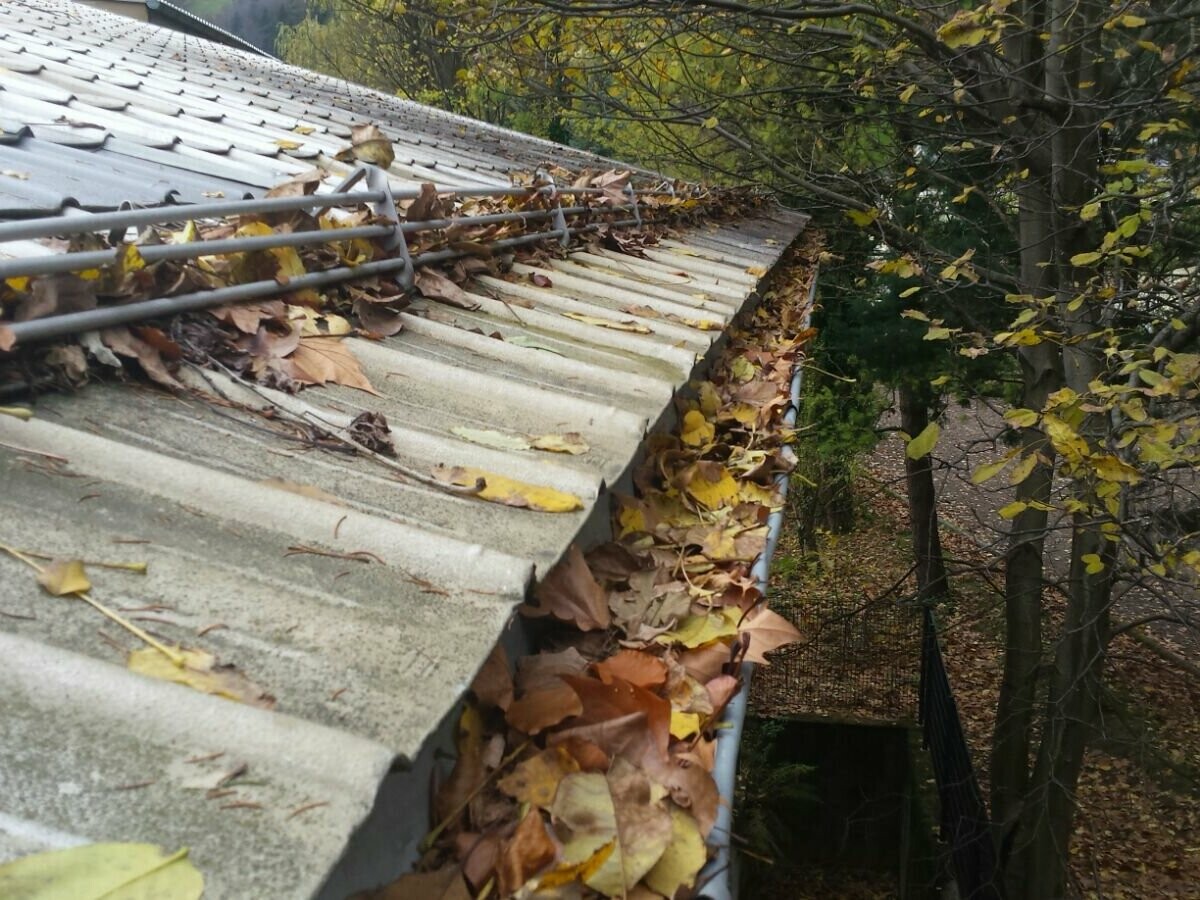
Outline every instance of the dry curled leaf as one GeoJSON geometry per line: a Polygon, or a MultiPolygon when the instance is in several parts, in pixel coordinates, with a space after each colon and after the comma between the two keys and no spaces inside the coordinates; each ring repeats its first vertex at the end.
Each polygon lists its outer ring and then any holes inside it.
{"type": "Polygon", "coordinates": [[[433,477],[444,484],[461,488],[474,489],[472,495],[486,501],[543,512],[557,513],[570,512],[583,508],[583,501],[578,496],[546,486],[527,483],[473,467],[437,465],[430,470],[433,477]]]}
{"type": "Polygon", "coordinates": [[[37,575],[37,581],[46,590],[55,596],[63,596],[90,591],[92,586],[81,561],[76,559],[70,560],[55,559],[45,566],[37,575]]]}
{"type": "Polygon", "coordinates": [[[577,545],[572,544],[564,557],[540,582],[535,593],[537,607],[525,607],[526,614],[535,616],[551,615],[558,619],[570,622],[583,631],[597,630],[609,627],[611,617],[605,590],[594,578],[586,560],[577,545]]]}
{"type": "Polygon", "coordinates": [[[345,341],[337,337],[322,336],[303,338],[292,354],[282,362],[285,372],[302,384],[321,385],[332,382],[359,389],[378,396],[379,392],[374,389],[345,341]]]}
{"type": "Polygon", "coordinates": [[[199,691],[267,709],[275,708],[275,698],[249,679],[233,665],[219,663],[214,655],[202,650],[176,648],[176,652],[183,658],[183,665],[177,665],[161,651],[150,646],[129,652],[127,666],[130,670],[147,676],[188,686],[199,691]]]}

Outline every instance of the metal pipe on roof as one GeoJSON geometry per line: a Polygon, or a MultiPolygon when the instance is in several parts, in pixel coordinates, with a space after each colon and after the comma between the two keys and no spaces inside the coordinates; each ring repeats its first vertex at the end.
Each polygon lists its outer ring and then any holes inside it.
{"type": "MultiPolygon", "coordinates": [[[[393,233],[394,226],[372,225],[332,230],[320,230],[229,238],[171,244],[136,245],[141,257],[148,263],[278,248],[325,244],[362,238],[382,237],[393,233]]],[[[126,245],[120,245],[110,250],[69,253],[21,259],[0,260],[0,278],[74,272],[115,264],[126,245]]]]}
{"type": "MultiPolygon", "coordinates": [[[[98,329],[207,309],[226,304],[261,299],[283,293],[319,288],[375,276],[402,273],[408,265],[426,265],[470,256],[467,250],[447,249],[420,254],[409,259],[401,257],[364,263],[353,267],[343,266],[291,278],[285,287],[273,279],[268,279],[204,291],[82,311],[20,322],[5,323],[6,330],[21,344],[33,343],[98,329]]],[[[537,242],[557,236],[557,232],[540,232],[494,241],[487,245],[491,249],[503,249],[537,242]]],[[[570,229],[572,235],[597,231],[601,225],[595,223],[570,229]]]]}
{"type": "MultiPolygon", "coordinates": [[[[747,662],[742,664],[739,675],[743,685],[727,706],[722,722],[725,727],[718,732],[713,775],[723,802],[719,805],[713,831],[728,836],[725,841],[717,845],[715,855],[701,871],[697,881],[705,885],[699,900],[737,900],[739,893],[736,868],[730,841],[732,835],[734,790],[739,753],[748,708],[750,683],[755,664],[747,662]]],[[[751,569],[751,575],[763,596],[767,594],[770,565],[781,534],[790,478],[788,473],[780,473],[775,480],[780,490],[781,506],[769,514],[767,539],[763,550],[751,569]]],[[[789,403],[783,418],[784,428],[793,429],[797,418],[803,381],[803,361],[797,360],[792,373],[789,403]]],[[[808,309],[800,329],[808,326],[816,290],[817,272],[814,268],[807,300],[808,309]]]]}
{"type": "Polygon", "coordinates": [[[316,194],[298,197],[256,198],[249,200],[219,201],[211,203],[169,206],[101,213],[90,213],[66,218],[57,216],[0,223],[0,242],[32,239],[59,235],[98,232],[201,218],[216,218],[253,213],[291,212],[303,210],[383,201],[382,191],[348,193],[316,194]]]}

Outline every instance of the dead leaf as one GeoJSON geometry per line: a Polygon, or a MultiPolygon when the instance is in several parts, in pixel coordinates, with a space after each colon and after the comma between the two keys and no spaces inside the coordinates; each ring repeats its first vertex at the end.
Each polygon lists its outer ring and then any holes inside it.
{"type": "Polygon", "coordinates": [[[479,308],[479,304],[469,298],[465,291],[447,277],[432,269],[422,268],[415,273],[415,286],[422,296],[431,299],[441,300],[453,306],[466,310],[474,310],[479,308]]]}
{"type": "Polygon", "coordinates": [[[119,355],[137,360],[146,375],[156,382],[172,389],[181,389],[182,385],[170,374],[160,352],[148,343],[135,335],[126,326],[101,330],[100,335],[103,343],[119,355]]]}
{"type": "Polygon", "coordinates": [[[506,712],[506,719],[512,727],[525,734],[535,735],[581,712],[584,707],[574,689],[560,680],[557,685],[553,684],[530,691],[513,701],[506,712]]]}
{"type": "Polygon", "coordinates": [[[654,330],[647,326],[631,320],[615,320],[574,312],[562,312],[561,315],[588,325],[637,334],[652,334],[654,330]]]}
{"type": "MultiPolygon", "coordinates": [[[[671,706],[669,702],[655,693],[615,678],[607,684],[596,679],[565,675],[562,680],[572,688],[582,701],[583,707],[577,718],[580,726],[597,724],[635,714],[645,716],[645,731],[649,739],[646,752],[666,760],[669,736],[671,706]]],[[[589,738],[607,751],[609,747],[599,740],[589,738]]]]}
{"type": "Polygon", "coordinates": [[[406,874],[385,887],[356,893],[348,900],[473,900],[458,866],[452,865],[434,872],[414,873],[406,874]]]}
{"type": "Polygon", "coordinates": [[[373,388],[344,340],[336,337],[312,337],[302,339],[292,354],[283,361],[284,370],[292,377],[304,384],[322,385],[331,382],[362,390],[379,397],[379,392],[373,388]]]}
{"type": "Polygon", "coordinates": [[[543,273],[535,271],[529,274],[529,279],[535,286],[547,288],[552,287],[553,283],[551,279],[543,273]]]}
{"type": "Polygon", "coordinates": [[[434,816],[439,823],[445,822],[455,811],[464,809],[467,801],[482,783],[485,776],[483,761],[484,733],[484,722],[479,710],[472,703],[465,703],[459,718],[455,738],[456,760],[450,775],[437,791],[434,804],[434,816]]]}
{"type": "Polygon", "coordinates": [[[587,452],[591,448],[578,432],[569,432],[564,434],[553,434],[535,435],[530,437],[530,443],[533,448],[546,451],[579,455],[587,452]]]}
{"type": "Polygon", "coordinates": [[[384,169],[388,168],[394,161],[395,157],[393,145],[383,132],[375,124],[353,126],[351,134],[351,146],[336,154],[335,159],[344,162],[358,160],[372,164],[384,169]]]}
{"type": "Polygon", "coordinates": [[[199,691],[267,709],[273,709],[276,701],[274,697],[250,680],[233,665],[218,663],[216,657],[203,650],[174,648],[183,657],[184,665],[178,666],[160,650],[150,647],[146,647],[129,652],[126,665],[130,670],[143,675],[185,685],[199,691]]]}
{"type": "Polygon", "coordinates": [[[496,430],[478,429],[462,426],[455,426],[450,429],[453,434],[473,443],[497,449],[511,451],[525,451],[531,449],[531,444],[524,436],[505,433],[496,430]]]}
{"type": "Polygon", "coordinates": [[[553,513],[571,512],[583,508],[583,501],[575,495],[546,486],[531,484],[477,468],[465,466],[448,466],[439,464],[430,470],[433,477],[444,484],[467,488],[479,488],[471,495],[481,499],[514,507],[553,513]]]}
{"type": "Polygon", "coordinates": [[[707,860],[707,851],[703,837],[695,819],[682,809],[671,808],[672,833],[670,842],[658,861],[645,877],[644,883],[653,890],[666,897],[674,897],[683,889],[692,887],[700,870],[707,860]]]}
{"type": "Polygon", "coordinates": [[[506,710],[513,701],[514,693],[514,685],[507,655],[502,645],[498,643],[493,649],[472,682],[470,689],[483,708],[495,708],[506,710]]]}
{"type": "Polygon", "coordinates": [[[81,561],[76,559],[69,560],[55,559],[46,565],[37,575],[37,581],[46,590],[54,596],[64,596],[90,591],[92,586],[81,561]]]}
{"type": "Polygon", "coordinates": [[[585,877],[585,884],[609,897],[624,896],[651,870],[663,855],[672,839],[672,820],[664,802],[665,790],[651,782],[642,771],[622,758],[616,758],[608,774],[577,773],[563,778],[552,811],[554,819],[564,836],[563,859],[569,865],[585,862],[611,842],[615,847],[599,869],[585,877]]]}
{"type": "Polygon", "coordinates": [[[667,679],[667,665],[658,657],[642,651],[627,649],[623,649],[607,659],[595,664],[594,668],[598,677],[606,684],[612,683],[614,679],[621,679],[638,687],[649,689],[663,686],[667,679]]]}
{"type": "Polygon", "coordinates": [[[521,803],[528,803],[547,810],[552,804],[560,782],[567,775],[580,770],[581,766],[565,746],[559,745],[545,749],[518,764],[512,772],[499,780],[498,786],[501,791],[521,803]]]}
{"type": "Polygon", "coordinates": [[[524,608],[528,616],[551,615],[560,620],[570,622],[583,631],[604,629],[609,626],[611,619],[605,590],[594,578],[582,553],[576,544],[572,544],[564,557],[538,584],[535,594],[537,606],[524,608]]]}
{"type": "Polygon", "coordinates": [[[501,897],[509,896],[534,876],[553,862],[557,855],[557,846],[548,833],[540,812],[536,809],[530,809],[517,827],[512,837],[502,845],[497,870],[501,897]]]}
{"type": "Polygon", "coordinates": [[[745,657],[746,661],[769,664],[765,654],[788,644],[801,640],[802,636],[798,629],[788,620],[771,610],[761,607],[745,617],[738,628],[740,633],[749,635],[750,643],[745,657]]]}
{"type": "Polygon", "coordinates": [[[425,221],[443,217],[443,209],[434,184],[427,182],[421,184],[419,196],[410,203],[405,212],[405,216],[408,222],[425,221]]]}

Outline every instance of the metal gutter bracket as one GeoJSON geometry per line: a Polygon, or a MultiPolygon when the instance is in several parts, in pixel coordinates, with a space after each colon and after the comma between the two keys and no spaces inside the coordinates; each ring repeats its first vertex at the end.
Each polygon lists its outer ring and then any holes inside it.
{"type": "MultiPolygon", "coordinates": [[[[382,170],[373,165],[363,164],[361,168],[365,173],[367,188],[382,193],[382,200],[372,204],[372,209],[377,216],[387,219],[392,226],[391,235],[383,239],[383,246],[386,250],[395,251],[403,263],[403,268],[395,279],[404,289],[410,289],[414,286],[415,276],[414,267],[404,233],[400,226],[402,218],[396,206],[388,177],[382,170]]],[[[347,181],[352,184],[355,179],[352,175],[347,181]]]]}
{"type": "Polygon", "coordinates": [[[538,169],[536,173],[537,180],[545,183],[541,190],[549,189],[550,195],[554,202],[553,215],[554,231],[560,235],[559,240],[560,245],[565,248],[569,246],[571,233],[568,228],[561,204],[561,196],[552,176],[545,169],[538,169]]]}
{"type": "Polygon", "coordinates": [[[638,202],[638,195],[632,185],[632,180],[624,187],[624,192],[631,200],[633,214],[636,225],[639,229],[643,227],[643,223],[638,202]]]}

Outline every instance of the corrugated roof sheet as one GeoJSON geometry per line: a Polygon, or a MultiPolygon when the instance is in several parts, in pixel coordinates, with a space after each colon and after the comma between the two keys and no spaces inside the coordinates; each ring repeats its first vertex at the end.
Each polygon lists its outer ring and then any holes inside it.
{"type": "MultiPolygon", "coordinates": [[[[238,667],[278,698],[269,712],[128,673],[103,619],[82,603],[47,598],[18,561],[0,554],[0,688],[6,725],[0,735],[0,860],[85,840],[135,840],[191,848],[212,898],[333,896],[396,872],[412,853],[404,827],[421,829],[427,783],[396,788],[391,772],[417,761],[506,625],[535,571],[544,572],[572,542],[604,533],[611,487],[624,484],[646,429],[671,418],[671,398],[711,357],[722,333],[646,318],[649,334],[626,333],[571,320],[564,311],[625,318],[630,304],[730,323],[804,221],[781,213],[751,221],[692,230],[638,258],[607,251],[578,252],[537,269],[553,287],[483,277],[472,293],[480,308],[468,312],[418,300],[405,315],[406,330],[385,342],[353,341],[353,348],[380,397],[336,386],[292,396],[248,390],[212,374],[212,385],[253,406],[268,403],[342,425],[364,410],[386,414],[400,463],[421,471],[441,463],[469,465],[578,494],[586,509],[551,515],[489,504],[400,480],[363,457],[329,453],[267,431],[258,416],[141,388],[107,384],[40,400],[30,423],[0,415],[0,542],[61,557],[149,562],[147,576],[92,569],[96,595],[169,641],[202,647],[238,667]],[[579,431],[591,448],[580,457],[512,452],[466,443],[453,430],[462,427],[540,434],[579,431]],[[351,838],[371,812],[377,821],[409,820],[364,864],[351,838]],[[205,793],[242,761],[249,773],[232,800],[205,793]],[[337,557],[361,551],[383,564],[337,557]]],[[[29,177],[0,176],[0,219],[70,208],[98,209],[254,193],[320,162],[335,180],[346,168],[332,159],[356,124],[373,121],[397,141],[395,184],[508,185],[508,172],[546,164],[598,168],[606,161],[207,42],[119,19],[63,0],[0,3],[0,169],[29,177]]]]}

